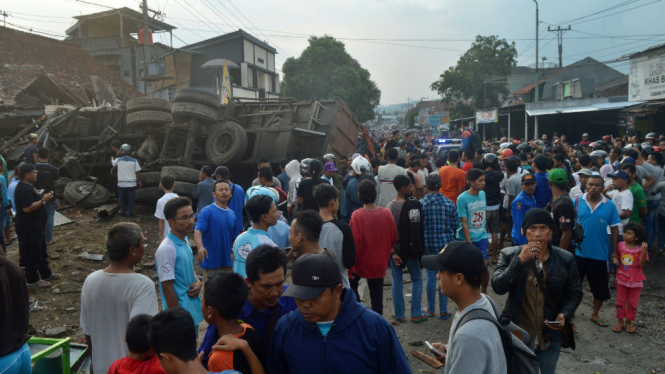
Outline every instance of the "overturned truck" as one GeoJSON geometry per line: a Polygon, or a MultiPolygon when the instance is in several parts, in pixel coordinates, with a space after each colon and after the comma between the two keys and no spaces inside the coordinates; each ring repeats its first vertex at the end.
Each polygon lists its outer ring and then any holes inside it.
{"type": "Polygon", "coordinates": [[[268,159],[276,169],[280,159],[319,158],[328,152],[339,156],[353,153],[362,126],[341,99],[300,101],[290,98],[266,99],[233,98],[227,105],[219,105],[219,97],[193,88],[177,90],[174,102],[146,97],[129,100],[125,106],[88,108],[60,107],[51,108],[49,115],[43,116],[29,125],[14,128],[14,136],[3,144],[0,149],[10,164],[19,159],[26,145],[19,139],[31,132],[39,132],[39,145],[51,148],[53,164],[60,168],[61,173],[74,181],[94,177],[96,182],[75,183],[76,188],[65,188],[65,199],[73,204],[91,191],[93,196],[87,198],[88,206],[98,205],[108,194],[102,186],[112,189],[110,144],[115,140],[132,145],[134,152],[142,167],[143,188],[137,191],[136,200],[148,202],[157,200],[162,194],[157,188],[161,174],[170,173],[176,176],[176,193],[189,196],[199,179],[199,170],[202,165],[226,166],[231,170],[233,181],[247,188],[256,176],[256,166],[261,159],[268,159]]]}

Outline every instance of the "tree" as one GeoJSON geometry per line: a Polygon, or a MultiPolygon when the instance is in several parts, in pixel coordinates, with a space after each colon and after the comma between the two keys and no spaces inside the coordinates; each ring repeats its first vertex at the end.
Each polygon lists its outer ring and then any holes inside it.
{"type": "Polygon", "coordinates": [[[327,35],[323,37],[309,37],[309,45],[298,58],[289,57],[284,63],[282,69],[284,77],[280,87],[283,95],[294,97],[299,100],[308,100],[313,97],[332,99],[336,97],[342,98],[361,123],[375,118],[374,110],[379,105],[381,93],[375,82],[370,79],[370,73],[346,52],[344,44],[327,35]]]}
{"type": "Polygon", "coordinates": [[[468,51],[461,56],[456,65],[447,69],[436,82],[432,83],[431,89],[436,91],[448,102],[461,99],[473,99],[473,104],[476,109],[484,108],[484,99],[488,108],[500,106],[500,97],[509,94],[506,82],[496,83],[484,83],[487,78],[504,78],[511,75],[512,69],[516,64],[517,51],[514,42],[509,43],[504,39],[500,39],[496,36],[485,37],[478,35],[468,51]]]}

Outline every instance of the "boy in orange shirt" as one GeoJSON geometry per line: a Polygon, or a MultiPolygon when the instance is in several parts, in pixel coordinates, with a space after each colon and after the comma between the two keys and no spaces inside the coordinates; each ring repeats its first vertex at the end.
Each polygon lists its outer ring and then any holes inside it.
{"type": "Polygon", "coordinates": [[[145,374],[166,374],[160,365],[158,358],[149,343],[148,333],[152,317],[143,313],[132,318],[128,323],[125,336],[125,340],[128,347],[129,353],[126,357],[115,361],[111,366],[107,374],[132,374],[136,373],[145,374]]]}
{"type": "Polygon", "coordinates": [[[261,342],[257,332],[248,324],[244,323],[240,324],[237,317],[246,301],[248,293],[248,288],[244,279],[236,273],[230,272],[218,272],[209,278],[205,284],[201,307],[203,316],[207,323],[217,327],[220,338],[210,354],[208,364],[208,370],[213,373],[218,373],[227,370],[235,370],[243,373],[266,374],[262,364],[264,359],[261,349],[261,342]]]}

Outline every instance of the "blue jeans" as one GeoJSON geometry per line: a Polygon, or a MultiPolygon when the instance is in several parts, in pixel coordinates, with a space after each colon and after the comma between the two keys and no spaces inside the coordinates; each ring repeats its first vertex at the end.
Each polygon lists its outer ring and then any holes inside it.
{"type": "Polygon", "coordinates": [[[658,249],[661,250],[665,247],[665,216],[659,215],[657,215],[658,225],[658,249]]]}
{"type": "Polygon", "coordinates": [[[538,346],[534,352],[537,355],[540,369],[542,374],[555,374],[558,361],[563,340],[563,334],[564,333],[560,332],[547,341],[548,349],[542,350],[538,346]]]}
{"type": "Polygon", "coordinates": [[[121,215],[132,216],[135,196],[136,187],[118,187],[118,198],[121,215]]]}
{"type": "Polygon", "coordinates": [[[45,205],[47,213],[46,232],[46,239],[47,243],[52,241],[52,237],[54,225],[54,215],[57,205],[55,195],[52,200],[45,205]]]}
{"type": "MultiPolygon", "coordinates": [[[[422,315],[421,305],[422,299],[422,275],[419,260],[417,259],[408,259],[406,263],[412,282],[411,317],[421,317],[422,315]]],[[[391,256],[390,264],[392,275],[392,293],[395,317],[398,318],[405,318],[405,306],[403,290],[403,277],[402,268],[396,265],[391,256]]]]}
{"type": "Polygon", "coordinates": [[[27,374],[31,373],[31,357],[29,347],[26,342],[21,348],[4,356],[0,356],[0,373],[7,374],[27,374]]]}
{"type": "Polygon", "coordinates": [[[660,202],[661,201],[656,200],[656,201],[647,200],[647,214],[643,217],[642,222],[647,234],[647,242],[649,246],[649,250],[651,250],[653,245],[654,239],[658,231],[658,227],[657,212],[660,202]]]}
{"type": "Polygon", "coordinates": [[[439,298],[439,309],[440,313],[446,313],[447,311],[448,297],[443,295],[439,289],[437,290],[438,283],[437,276],[438,270],[426,270],[426,284],[427,304],[427,308],[429,312],[436,313],[435,303],[436,301],[436,295],[438,292],[439,298]]]}

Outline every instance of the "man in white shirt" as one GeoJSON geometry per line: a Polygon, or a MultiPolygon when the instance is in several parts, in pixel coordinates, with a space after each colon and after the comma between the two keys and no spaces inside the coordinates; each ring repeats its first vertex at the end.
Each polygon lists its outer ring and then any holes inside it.
{"type": "Polygon", "coordinates": [[[160,188],[164,191],[165,195],[161,197],[158,201],[156,205],[156,210],[154,216],[159,219],[159,241],[161,242],[166,236],[170,230],[170,227],[165,217],[164,212],[164,207],[167,202],[174,198],[179,196],[173,192],[175,185],[175,176],[168,174],[166,174],[161,177],[160,188]]]}
{"type": "MultiPolygon", "coordinates": [[[[607,187],[604,192],[604,195],[615,203],[621,220],[621,225],[619,225],[619,235],[623,235],[623,226],[628,223],[631,216],[634,203],[634,198],[629,188],[628,184],[630,181],[630,175],[625,171],[619,170],[613,173],[607,175],[612,178],[612,186],[607,187]]],[[[608,226],[608,234],[610,233],[608,226]]]]}
{"type": "Polygon", "coordinates": [[[594,172],[590,169],[583,168],[577,173],[579,180],[578,184],[570,190],[569,195],[571,199],[575,199],[577,197],[581,197],[586,190],[586,184],[590,175],[594,172]]]}
{"type": "Polygon", "coordinates": [[[403,175],[406,173],[404,168],[396,165],[396,161],[398,157],[398,151],[394,147],[387,150],[387,165],[379,166],[378,171],[380,201],[378,205],[385,208],[396,196],[397,193],[393,184],[394,177],[398,175],[403,175]]]}
{"type": "Polygon", "coordinates": [[[118,198],[121,215],[132,216],[136,188],[142,188],[142,182],[140,174],[141,169],[137,160],[129,156],[131,153],[131,146],[128,144],[123,144],[120,149],[120,157],[113,160],[113,168],[111,174],[115,168],[118,174],[118,198]]]}
{"type": "Polygon", "coordinates": [[[126,327],[130,319],[140,314],[157,315],[158,307],[154,283],[149,277],[133,272],[133,266],[143,260],[145,239],[139,226],[134,223],[125,222],[112,226],[107,233],[106,250],[111,263],[107,268],[93,272],[86,278],[81,293],[81,305],[80,322],[92,359],[92,371],[96,373],[107,373],[113,361],[126,357],[128,353],[125,337],[126,327]]]}

